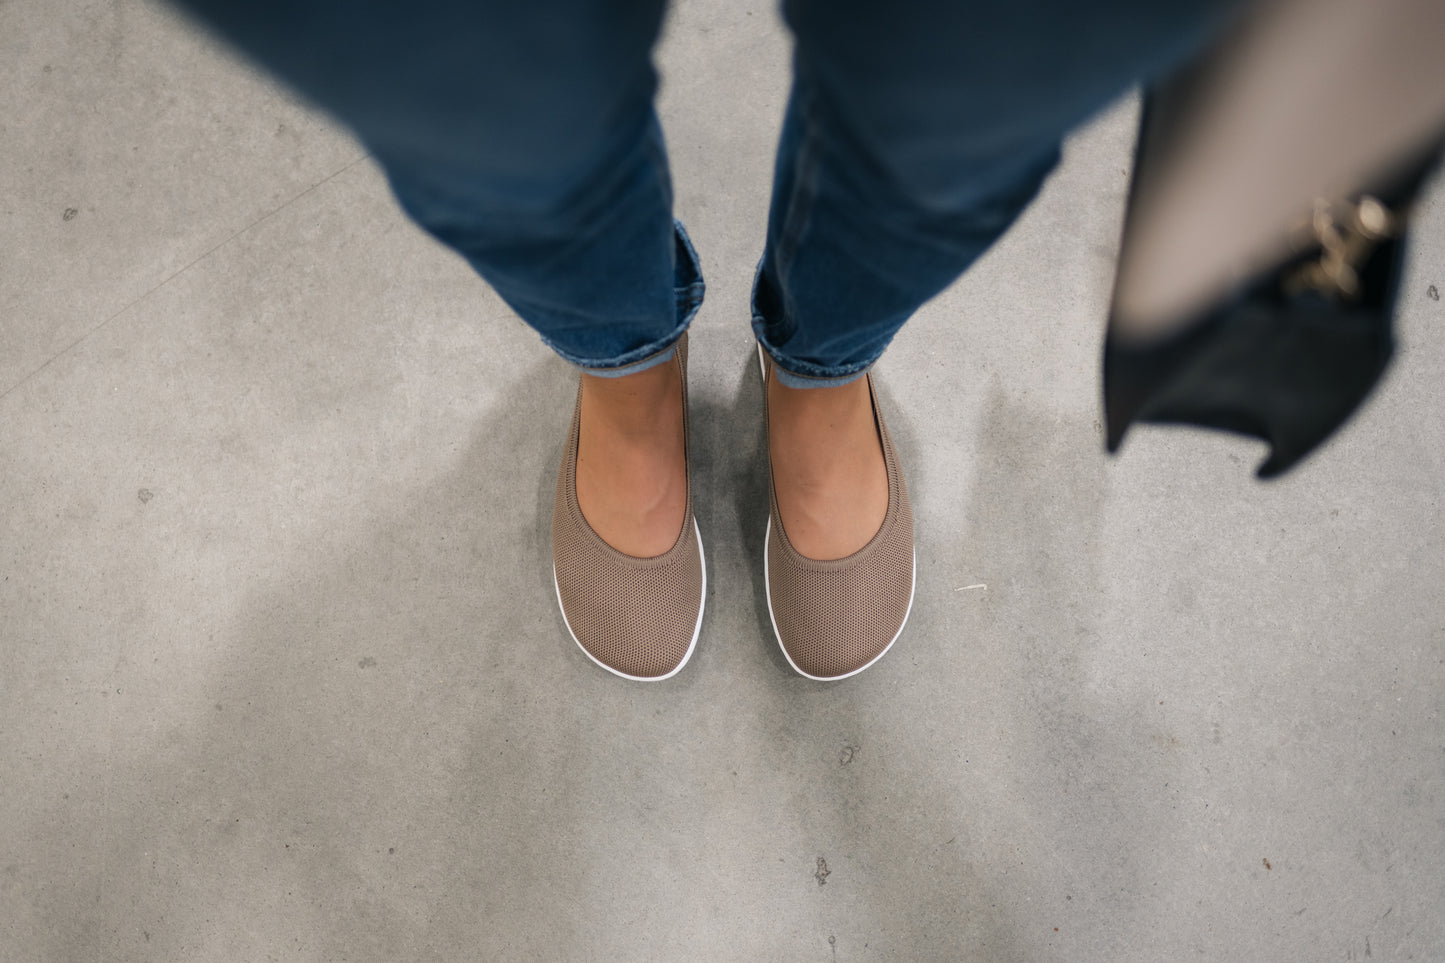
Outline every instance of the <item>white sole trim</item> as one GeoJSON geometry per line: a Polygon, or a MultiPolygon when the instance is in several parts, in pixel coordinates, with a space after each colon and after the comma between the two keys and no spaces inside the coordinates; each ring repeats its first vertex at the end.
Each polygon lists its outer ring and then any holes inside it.
{"type": "Polygon", "coordinates": [[[699,529],[694,516],[694,527],[699,552],[702,580],[699,608],[692,637],[684,657],[676,667],[665,675],[648,677],[631,676],[607,665],[596,658],[581,644],[570,625],[562,601],[554,562],[553,566],[554,586],[561,614],[568,632],[585,656],[596,665],[614,675],[630,681],[645,682],[658,682],[672,678],[686,665],[692,656],[697,644],[704,612],[707,589],[707,577],[705,555],[699,529]]]}
{"type": "Polygon", "coordinates": [[[883,650],[866,664],[844,675],[823,677],[812,675],[804,671],[793,661],[781,639],[773,609],[768,558],[768,543],[771,537],[771,519],[769,516],[763,550],[765,585],[770,621],[780,649],[791,668],[800,675],[813,681],[826,682],[840,681],[859,674],[877,663],[891,648],[901,634],[910,614],[916,591],[916,548],[912,554],[912,570],[910,580],[910,595],[907,609],[898,630],[883,650]]]}

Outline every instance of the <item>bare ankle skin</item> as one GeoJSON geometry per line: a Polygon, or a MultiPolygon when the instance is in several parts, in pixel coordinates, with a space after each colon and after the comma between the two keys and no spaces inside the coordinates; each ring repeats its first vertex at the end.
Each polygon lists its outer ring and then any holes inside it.
{"type": "Polygon", "coordinates": [[[844,558],[865,546],[880,529],[888,507],[888,489],[886,469],[866,377],[838,387],[794,389],[781,384],[770,366],[768,379],[769,441],[774,485],[783,527],[794,548],[805,557],[822,560],[844,558]]]}
{"type": "Polygon", "coordinates": [[[603,378],[582,374],[581,415],[577,465],[577,493],[579,506],[589,525],[607,544],[626,555],[645,558],[661,555],[671,548],[680,534],[686,510],[687,489],[680,370],[670,361],[622,378],[603,378]]]}

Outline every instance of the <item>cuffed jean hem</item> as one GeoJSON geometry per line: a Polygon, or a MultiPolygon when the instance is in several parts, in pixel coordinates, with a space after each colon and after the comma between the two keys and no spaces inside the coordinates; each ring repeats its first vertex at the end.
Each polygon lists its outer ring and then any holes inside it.
{"type": "Polygon", "coordinates": [[[807,366],[807,362],[801,362],[779,355],[759,334],[757,339],[774,362],[774,371],[779,382],[788,388],[801,389],[836,387],[848,384],[867,375],[874,362],[870,361],[861,368],[846,374],[822,376],[803,374],[790,370],[784,366],[790,364],[807,366]]]}
{"type": "Polygon", "coordinates": [[[667,335],[641,347],[610,359],[583,358],[569,353],[544,335],[540,336],[544,343],[560,357],[583,373],[597,377],[618,378],[638,373],[668,361],[673,357],[675,346],[686,332],[704,300],[705,290],[699,257],[682,223],[674,219],[674,229],[678,249],[686,258],[675,267],[676,282],[674,289],[677,324],[667,335]]]}
{"type": "Polygon", "coordinates": [[[639,373],[671,360],[675,354],[677,341],[681,338],[680,332],[678,337],[661,349],[640,361],[622,366],[610,368],[594,368],[573,363],[579,373],[602,378],[620,378],[639,373]]]}
{"type": "Polygon", "coordinates": [[[825,366],[791,357],[774,345],[765,334],[770,324],[759,309],[757,295],[758,281],[762,275],[761,262],[755,274],[752,303],[752,328],[758,342],[774,362],[774,370],[779,382],[788,388],[801,389],[836,387],[848,384],[865,376],[883,352],[865,361],[832,366],[825,366]]]}

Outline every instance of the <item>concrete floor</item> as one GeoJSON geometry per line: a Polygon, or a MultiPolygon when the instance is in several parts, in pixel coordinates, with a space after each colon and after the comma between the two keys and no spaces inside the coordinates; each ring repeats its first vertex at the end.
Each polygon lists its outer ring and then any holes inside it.
{"type": "Polygon", "coordinates": [[[759,563],[764,518],[759,391],[746,317],[786,76],[787,40],[766,0],[679,2],[660,54],[680,210],[703,254],[710,294],[693,331],[694,479],[712,579],[701,643],[690,667],[667,685],[629,685],[591,666],[566,635],[550,586],[549,507],[574,378],[464,265],[402,219],[376,170],[338,129],[159,7],[91,0],[10,0],[0,13],[0,719],[0,959],[7,961],[779,960],[1270,961],[1445,959],[1445,524],[1442,520],[1445,208],[1438,189],[1424,208],[1400,307],[1401,355],[1381,391],[1331,446],[1279,484],[1252,480],[1261,446],[1195,431],[1137,430],[1117,460],[1101,453],[1098,361],[1135,116],[1126,101],[1075,137],[1045,194],[1001,244],[906,329],[878,371],[920,520],[917,599],[908,631],[878,667],[844,684],[817,685],[790,674],[767,629],[759,563]]]}

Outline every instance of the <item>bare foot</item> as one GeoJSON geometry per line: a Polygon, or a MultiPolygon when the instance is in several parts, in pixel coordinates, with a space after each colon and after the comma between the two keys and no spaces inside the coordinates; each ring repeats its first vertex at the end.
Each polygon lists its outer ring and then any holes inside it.
{"type": "Polygon", "coordinates": [[[845,558],[865,546],[880,529],[888,507],[888,487],[885,463],[866,377],[838,387],[794,389],[781,385],[769,365],[768,393],[769,439],[774,485],[781,519],[789,541],[800,554],[814,560],[845,558]]]}
{"type": "Polygon", "coordinates": [[[583,374],[576,486],[579,505],[587,522],[608,545],[627,555],[646,558],[663,554],[676,543],[685,517],[687,490],[680,370],[673,360],[622,378],[601,378],[583,374]]]}

